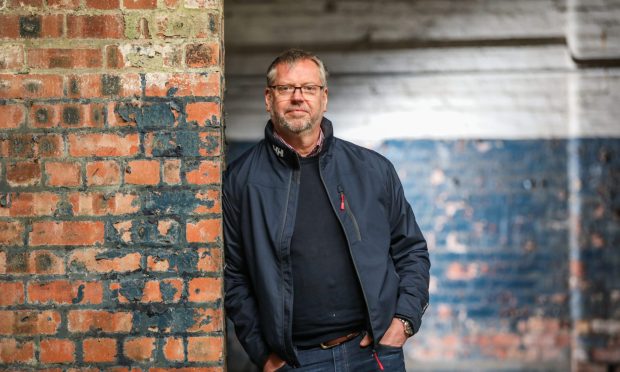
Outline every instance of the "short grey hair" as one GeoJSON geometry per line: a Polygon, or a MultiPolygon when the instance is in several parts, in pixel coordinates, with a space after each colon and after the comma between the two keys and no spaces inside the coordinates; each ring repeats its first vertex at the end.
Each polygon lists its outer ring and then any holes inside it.
{"type": "Polygon", "coordinates": [[[272,86],[275,81],[276,69],[278,65],[285,63],[291,66],[302,60],[310,60],[318,66],[322,86],[327,86],[327,79],[329,74],[322,60],[314,54],[310,52],[299,49],[289,49],[279,55],[270,65],[267,71],[266,77],[268,86],[272,86]]]}

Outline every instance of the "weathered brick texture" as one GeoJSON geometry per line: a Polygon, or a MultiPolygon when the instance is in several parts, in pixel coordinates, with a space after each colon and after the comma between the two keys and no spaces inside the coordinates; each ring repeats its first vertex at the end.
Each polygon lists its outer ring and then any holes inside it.
{"type": "Polygon", "coordinates": [[[41,370],[58,371],[223,371],[223,344],[221,204],[221,110],[223,86],[222,1],[153,0],[0,0],[0,370],[15,371],[41,370]]]}

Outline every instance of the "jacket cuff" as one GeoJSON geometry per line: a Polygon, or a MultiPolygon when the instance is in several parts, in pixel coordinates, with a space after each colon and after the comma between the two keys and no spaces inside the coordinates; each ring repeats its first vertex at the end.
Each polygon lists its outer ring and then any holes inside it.
{"type": "Polygon", "coordinates": [[[267,352],[260,355],[258,357],[256,360],[253,360],[257,365],[260,371],[261,370],[262,371],[269,357],[270,353],[268,350],[267,352]]]}
{"type": "Polygon", "coordinates": [[[418,332],[421,325],[421,320],[423,315],[428,307],[428,303],[427,302],[417,315],[410,312],[406,312],[401,309],[397,309],[397,310],[394,316],[402,318],[407,320],[411,323],[413,330],[414,336],[418,332]]]}

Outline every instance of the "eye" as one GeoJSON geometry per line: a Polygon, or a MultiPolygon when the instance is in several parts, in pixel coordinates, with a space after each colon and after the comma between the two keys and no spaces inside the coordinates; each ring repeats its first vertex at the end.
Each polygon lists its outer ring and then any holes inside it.
{"type": "Polygon", "coordinates": [[[290,85],[281,85],[277,86],[277,91],[280,93],[284,94],[288,94],[292,92],[295,89],[294,86],[290,85]]]}
{"type": "Polygon", "coordinates": [[[315,94],[318,92],[319,88],[317,85],[304,85],[306,86],[302,86],[301,88],[304,93],[311,94],[315,94]]]}

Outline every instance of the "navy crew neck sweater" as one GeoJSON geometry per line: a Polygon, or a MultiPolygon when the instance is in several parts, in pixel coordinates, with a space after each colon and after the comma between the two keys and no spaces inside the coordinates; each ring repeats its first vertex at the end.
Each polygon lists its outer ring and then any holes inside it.
{"type": "Polygon", "coordinates": [[[301,158],[300,190],[295,225],[291,243],[291,254],[293,273],[293,341],[298,346],[312,346],[365,328],[366,321],[364,299],[351,257],[344,232],[336,215],[320,177],[319,168],[319,155],[307,158],[301,158]]]}

